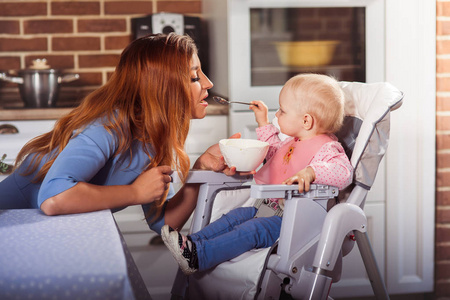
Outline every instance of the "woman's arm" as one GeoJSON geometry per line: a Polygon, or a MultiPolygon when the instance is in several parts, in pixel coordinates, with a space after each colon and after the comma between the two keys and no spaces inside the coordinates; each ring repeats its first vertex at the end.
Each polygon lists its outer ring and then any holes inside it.
{"type": "MultiPolygon", "coordinates": [[[[165,220],[165,223],[175,229],[181,229],[189,218],[196,206],[200,184],[185,184],[174,197],[171,198],[166,207],[164,216],[165,220]]],[[[193,169],[202,170],[210,170],[218,172],[222,172],[230,176],[236,173],[235,167],[229,168],[225,163],[218,144],[215,144],[208,148],[197,160],[193,166],[193,169]]],[[[238,133],[231,136],[230,138],[240,138],[242,134],[238,133]]],[[[242,173],[243,174],[254,174],[254,172],[242,173]]]]}
{"type": "Polygon", "coordinates": [[[133,145],[133,155],[124,154],[115,156],[117,149],[116,145],[117,139],[114,135],[106,130],[100,121],[85,128],[83,132],[72,138],[56,159],[43,180],[39,191],[38,202],[42,211],[47,214],[51,215],[77,213],[124,207],[135,204],[149,203],[161,198],[168,186],[172,169],[168,166],[160,166],[146,171],[142,171],[148,164],[149,160],[147,155],[138,144],[133,145]]]}
{"type": "Polygon", "coordinates": [[[171,168],[167,166],[159,166],[144,172],[131,184],[127,185],[119,185],[105,186],[92,184],[84,182],[79,182],[74,186],[56,195],[45,200],[40,207],[43,212],[48,215],[54,215],[78,213],[125,207],[125,206],[149,203],[161,198],[167,188],[171,179],[170,175],[172,172],[171,168]]]}

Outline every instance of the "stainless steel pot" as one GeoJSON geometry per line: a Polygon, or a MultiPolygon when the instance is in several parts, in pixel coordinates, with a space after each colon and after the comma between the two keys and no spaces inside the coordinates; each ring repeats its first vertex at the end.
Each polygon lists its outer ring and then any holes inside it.
{"type": "Polygon", "coordinates": [[[24,69],[17,72],[18,76],[14,76],[10,74],[0,73],[0,79],[6,81],[19,84],[19,89],[21,97],[27,108],[38,108],[55,107],[58,96],[61,83],[74,81],[79,78],[79,74],[62,74],[61,71],[54,69],[24,69]]]}

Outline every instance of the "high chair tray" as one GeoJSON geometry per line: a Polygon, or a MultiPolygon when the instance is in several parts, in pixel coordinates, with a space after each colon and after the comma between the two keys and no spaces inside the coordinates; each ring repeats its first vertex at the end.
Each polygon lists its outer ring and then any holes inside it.
{"type": "Polygon", "coordinates": [[[336,197],[338,195],[339,191],[337,187],[325,185],[316,184],[312,184],[309,191],[305,193],[299,193],[298,189],[298,185],[251,185],[251,198],[281,198],[290,199],[293,197],[300,197],[314,199],[328,199],[336,197]]]}

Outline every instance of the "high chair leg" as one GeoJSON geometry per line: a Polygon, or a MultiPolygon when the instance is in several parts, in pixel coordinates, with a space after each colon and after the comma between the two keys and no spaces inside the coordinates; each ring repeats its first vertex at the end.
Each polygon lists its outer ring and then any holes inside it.
{"type": "Polygon", "coordinates": [[[186,290],[188,285],[187,277],[183,273],[180,269],[178,269],[171,292],[171,300],[180,300],[185,299],[186,290]]]}
{"type": "Polygon", "coordinates": [[[378,267],[377,263],[376,263],[374,254],[368,238],[367,232],[360,232],[355,230],[354,232],[357,244],[363,260],[370,282],[376,298],[377,300],[385,299],[389,300],[390,299],[385,286],[378,267]]]}

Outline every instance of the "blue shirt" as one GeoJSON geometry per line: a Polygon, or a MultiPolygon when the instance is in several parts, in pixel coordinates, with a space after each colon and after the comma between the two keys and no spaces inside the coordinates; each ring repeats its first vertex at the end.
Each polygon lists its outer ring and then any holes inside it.
{"type": "MultiPolygon", "coordinates": [[[[104,128],[103,123],[100,119],[88,126],[80,133],[72,138],[56,159],[42,182],[32,182],[35,173],[27,176],[22,176],[32,159],[33,155],[29,155],[16,171],[0,183],[0,209],[23,208],[39,208],[44,201],[74,186],[79,182],[86,182],[98,185],[124,185],[131,184],[148,165],[150,161],[140,142],[136,141],[132,143],[132,158],[128,153],[121,155],[114,156],[117,149],[117,137],[104,128]]],[[[150,227],[159,233],[164,222],[164,210],[162,214],[150,227]]],[[[174,187],[170,186],[168,199],[174,195],[174,187]]],[[[45,163],[47,157],[44,157],[38,169],[45,163]]],[[[150,205],[143,205],[144,210],[148,209],[150,205]]]]}

